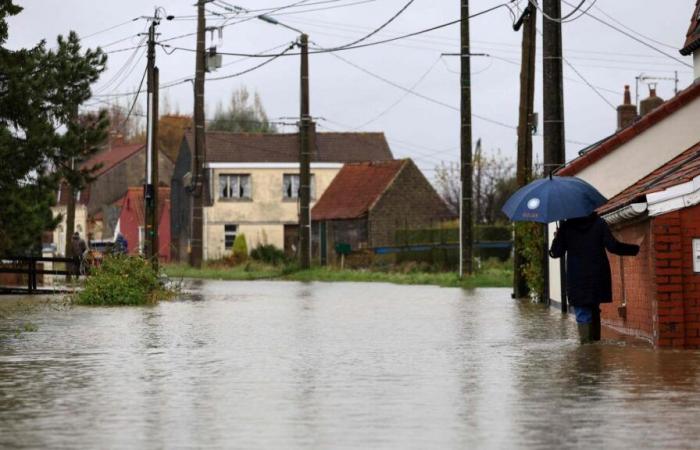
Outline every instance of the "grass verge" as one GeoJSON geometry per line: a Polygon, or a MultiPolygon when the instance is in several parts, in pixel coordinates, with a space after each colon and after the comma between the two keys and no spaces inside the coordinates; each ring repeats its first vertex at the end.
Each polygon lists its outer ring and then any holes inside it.
{"type": "Polygon", "coordinates": [[[211,265],[198,269],[185,265],[167,265],[162,268],[168,276],[175,278],[185,278],[231,280],[274,280],[344,282],[384,282],[398,284],[427,285],[435,285],[445,287],[460,287],[467,288],[490,287],[510,287],[512,283],[512,272],[504,263],[497,267],[486,267],[476,273],[461,280],[455,272],[425,272],[413,271],[409,272],[361,269],[341,269],[330,267],[316,267],[306,270],[299,270],[292,266],[275,266],[251,262],[246,264],[230,267],[211,265]]]}

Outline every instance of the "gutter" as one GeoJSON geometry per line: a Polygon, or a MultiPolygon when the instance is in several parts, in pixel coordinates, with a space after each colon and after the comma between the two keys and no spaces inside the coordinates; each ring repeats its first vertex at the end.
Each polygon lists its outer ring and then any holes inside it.
{"type": "Polygon", "coordinates": [[[690,181],[674,186],[662,191],[647,194],[647,200],[649,207],[649,215],[656,216],[698,204],[700,201],[700,174],[690,181]]]}
{"type": "Polygon", "coordinates": [[[606,214],[601,217],[610,225],[611,225],[630,220],[638,217],[648,211],[648,203],[633,203],[622,208],[606,214]]]}

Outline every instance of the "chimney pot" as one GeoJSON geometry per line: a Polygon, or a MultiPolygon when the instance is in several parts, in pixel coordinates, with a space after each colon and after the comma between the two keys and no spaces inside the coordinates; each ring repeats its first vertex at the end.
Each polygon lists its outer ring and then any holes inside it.
{"type": "Polygon", "coordinates": [[[629,126],[635,122],[637,118],[637,107],[631,103],[631,96],[630,89],[629,85],[625,85],[624,89],[623,104],[617,107],[617,129],[618,131],[625,128],[629,126]]]}

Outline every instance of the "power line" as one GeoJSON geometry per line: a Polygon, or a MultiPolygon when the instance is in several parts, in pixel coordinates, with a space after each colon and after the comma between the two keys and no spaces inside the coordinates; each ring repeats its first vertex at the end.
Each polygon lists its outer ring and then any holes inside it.
{"type": "Polygon", "coordinates": [[[677,46],[670,45],[663,42],[657,40],[641,33],[627,26],[610,15],[604,11],[599,7],[595,7],[598,11],[611,20],[627,30],[650,41],[668,48],[675,50],[677,50],[677,46]]]}
{"type": "MultiPolygon", "coordinates": [[[[317,49],[307,52],[311,54],[325,53],[362,48],[389,43],[438,30],[461,22],[460,18],[459,19],[414,32],[382,40],[351,46],[334,49],[317,49]]],[[[269,54],[254,54],[226,52],[218,52],[222,55],[248,57],[261,57],[268,58],[274,56],[269,54]]],[[[474,18],[493,11],[502,7],[507,7],[507,3],[503,3],[476,13],[469,16],[469,18],[474,18]]],[[[171,49],[193,52],[197,50],[180,47],[173,47],[164,43],[171,49]]],[[[297,52],[295,53],[287,53],[286,56],[300,55],[301,53],[297,52]]],[[[166,41],[160,41],[161,44],[166,41]]]]}
{"type": "Polygon", "coordinates": [[[144,71],[144,73],[140,82],[139,87],[133,101],[131,106],[121,126],[124,126],[130,117],[133,110],[136,104],[138,99],[138,95],[141,90],[144,81],[148,72],[148,71],[147,67],[144,71]]]}
{"type": "Polygon", "coordinates": [[[349,43],[344,45],[330,48],[323,49],[329,51],[342,49],[344,48],[351,47],[364,41],[375,35],[395,20],[413,4],[415,0],[410,0],[392,16],[378,27],[370,32],[364,36],[349,43]]]}
{"type": "MultiPolygon", "coordinates": [[[[640,39],[626,31],[605,21],[594,15],[590,11],[586,11],[585,14],[589,17],[610,28],[622,34],[647,47],[679,63],[687,67],[693,68],[693,66],[674,56],[652,45],[647,42],[640,39]]],[[[572,6],[569,2],[565,0],[561,0],[567,5],[572,6]]],[[[536,2],[533,0],[528,0],[536,6],[537,6],[536,2]]]]}
{"type": "Polygon", "coordinates": [[[246,74],[262,67],[272,62],[278,58],[285,55],[286,53],[294,48],[296,44],[292,44],[286,49],[282,52],[268,59],[257,65],[245,70],[232,74],[218,77],[208,78],[204,81],[215,81],[233,78],[246,74]]]}
{"type": "Polygon", "coordinates": [[[80,40],[82,40],[87,39],[92,37],[106,32],[131,23],[138,20],[139,18],[140,17],[135,17],[137,18],[134,18],[124,22],[107,28],[87,35],[80,38],[80,40]]]}

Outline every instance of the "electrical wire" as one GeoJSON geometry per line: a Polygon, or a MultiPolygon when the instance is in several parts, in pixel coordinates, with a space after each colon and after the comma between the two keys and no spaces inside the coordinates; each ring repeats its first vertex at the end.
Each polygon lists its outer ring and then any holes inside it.
{"type": "Polygon", "coordinates": [[[79,38],[82,40],[87,39],[92,37],[106,32],[128,24],[138,20],[139,18],[140,17],[135,17],[137,18],[134,18],[124,22],[107,28],[87,35],[79,38]]]}
{"type": "MultiPolygon", "coordinates": [[[[685,66],[692,68],[693,66],[678,58],[656,47],[620,28],[605,21],[594,15],[588,10],[585,15],[610,28],[649,48],[660,54],[661,54],[685,66]]],[[[528,0],[533,4],[544,14],[541,8],[537,4],[535,0],[528,0]]],[[[569,6],[573,6],[566,0],[561,1],[569,6]]],[[[546,20],[553,20],[553,19],[545,15],[546,20]]]]}
{"type": "MultiPolygon", "coordinates": [[[[405,91],[403,95],[390,105],[372,118],[358,126],[352,128],[350,129],[354,131],[363,128],[372,123],[378,120],[387,114],[402,102],[406,98],[411,95],[409,91],[405,91]]],[[[410,91],[412,91],[420,85],[425,79],[433,70],[438,63],[442,60],[442,56],[438,56],[438,57],[429,67],[418,79],[418,80],[409,87],[410,91]]]]}
{"type": "Polygon", "coordinates": [[[148,70],[147,67],[144,71],[144,72],[137,91],[131,106],[126,116],[126,117],[122,123],[121,126],[122,127],[126,124],[130,117],[137,102],[138,98],[140,92],[147,74],[148,70]]]}
{"type": "Polygon", "coordinates": [[[329,48],[325,48],[324,50],[332,51],[354,46],[366,40],[375,35],[390,24],[395,20],[402,14],[413,4],[415,0],[410,0],[392,16],[378,27],[362,37],[355,40],[349,43],[340,46],[329,48]]]}
{"type": "Polygon", "coordinates": [[[621,22],[616,19],[611,15],[602,10],[599,6],[595,9],[611,20],[627,30],[650,41],[662,46],[675,50],[679,48],[676,46],[670,45],[666,43],[656,40],[633,29],[627,26],[621,22]]]}
{"type": "MultiPolygon", "coordinates": [[[[335,49],[320,49],[310,50],[308,54],[329,53],[337,51],[349,50],[374,46],[396,41],[427,33],[453,25],[461,22],[462,18],[452,21],[414,32],[382,40],[335,49]]],[[[268,58],[275,55],[265,54],[255,54],[227,52],[218,52],[222,55],[246,57],[259,57],[268,58]]],[[[505,7],[508,3],[503,3],[476,13],[469,16],[469,18],[474,18],[493,11],[501,7],[505,7]]],[[[182,47],[174,47],[164,44],[172,49],[190,52],[196,52],[196,50],[182,47]]],[[[302,54],[301,53],[287,53],[286,56],[292,56],[302,54]]],[[[165,41],[160,41],[161,44],[165,41]]]]}
{"type": "Polygon", "coordinates": [[[272,62],[280,57],[285,55],[286,53],[294,48],[296,44],[294,43],[282,52],[268,59],[257,65],[250,68],[233,74],[217,77],[208,78],[204,81],[215,81],[233,78],[246,74],[262,67],[272,62]]]}

